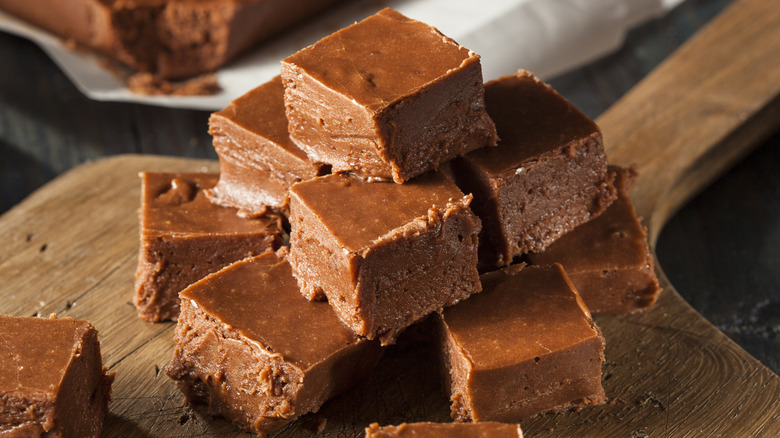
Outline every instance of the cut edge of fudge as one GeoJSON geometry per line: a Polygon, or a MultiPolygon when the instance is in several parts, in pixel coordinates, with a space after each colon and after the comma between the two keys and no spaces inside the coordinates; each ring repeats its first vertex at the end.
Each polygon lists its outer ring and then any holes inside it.
{"type": "Polygon", "coordinates": [[[480,271],[486,272],[510,264],[518,258],[532,252],[540,252],[556,242],[560,238],[573,230],[578,226],[600,216],[617,198],[617,190],[614,184],[616,173],[609,171],[603,181],[587,188],[561,203],[556,209],[549,211],[537,221],[529,225],[509,246],[505,245],[506,239],[504,234],[487,225],[496,223],[484,215],[477,214],[485,225],[481,234],[479,259],[480,271]]]}
{"type": "Polygon", "coordinates": [[[371,16],[345,28],[282,60],[282,76],[285,86],[285,104],[290,126],[290,136],[313,160],[329,164],[335,172],[352,172],[371,179],[390,180],[401,183],[428,171],[457,156],[485,146],[495,146],[497,139],[494,124],[485,110],[480,59],[478,55],[445,36],[434,27],[406,17],[392,9],[386,8],[371,16]],[[365,39],[374,27],[381,28],[383,40],[399,45],[413,38],[414,31],[425,36],[426,42],[440,44],[424,54],[418,49],[403,55],[433,60],[433,54],[457,51],[459,60],[446,68],[416,64],[402,71],[387,72],[399,63],[400,49],[393,47],[365,47],[365,39]],[[361,51],[342,58],[326,56],[327,60],[314,57],[312,53],[341,53],[349,50],[361,51]],[[378,67],[367,64],[386,56],[390,61],[378,67]],[[389,23],[414,29],[396,30],[389,23]],[[417,82],[399,84],[398,77],[417,82]],[[354,65],[354,57],[363,61],[365,66],[354,65]],[[339,50],[332,50],[333,43],[340,45],[339,50]],[[399,38],[389,38],[388,34],[398,34],[399,38]],[[348,50],[345,41],[351,43],[348,50]]]}
{"type": "MultiPolygon", "coordinates": [[[[340,322],[327,303],[311,303],[301,296],[286,260],[287,248],[282,248],[276,252],[269,250],[260,255],[237,262],[201,280],[182,291],[182,312],[175,332],[176,348],[173,359],[165,370],[190,402],[207,404],[210,414],[224,417],[245,430],[260,434],[270,433],[309,412],[316,412],[325,401],[349,388],[362,379],[381,357],[382,351],[377,342],[360,338],[340,322]],[[258,329],[239,322],[247,315],[227,314],[228,309],[236,310],[235,303],[224,306],[203,300],[217,290],[230,290],[231,299],[262,296],[273,293],[286,304],[293,302],[309,309],[302,312],[309,317],[297,322],[290,321],[306,339],[295,341],[297,346],[307,342],[317,343],[320,336],[335,336],[328,340],[333,351],[307,359],[308,352],[317,348],[303,345],[298,352],[288,351],[278,344],[278,334],[263,336],[258,329]],[[326,322],[339,328],[339,333],[324,331],[322,327],[312,327],[311,311],[327,312],[326,322]],[[266,282],[277,281],[282,285],[268,284],[269,292],[227,289],[231,276],[238,279],[241,286],[266,287],[266,282]],[[250,278],[259,278],[258,285],[251,283],[250,278]],[[217,281],[216,290],[210,284],[217,281]],[[296,290],[283,290],[291,286],[296,290]]],[[[274,307],[273,303],[257,301],[248,305],[274,307]]],[[[237,310],[256,314],[239,303],[237,310]]],[[[271,327],[264,326],[268,331],[277,330],[276,321],[271,327]]]]}
{"type": "Polygon", "coordinates": [[[179,308],[178,292],[204,276],[245,257],[262,253],[268,248],[278,248],[282,241],[282,225],[279,218],[269,217],[251,219],[238,217],[235,209],[214,205],[205,197],[204,190],[214,185],[218,176],[212,173],[182,172],[142,172],[140,220],[140,245],[135,280],[134,304],[140,319],[151,322],[177,319],[179,308]]]}
{"type": "Polygon", "coordinates": [[[287,216],[289,199],[288,189],[295,183],[327,173],[326,166],[311,162],[304,151],[297,147],[289,137],[283,98],[284,91],[280,75],[276,77],[235,99],[225,108],[212,114],[209,119],[209,132],[213,138],[213,145],[220,161],[220,177],[216,185],[206,191],[207,197],[215,204],[238,209],[238,214],[243,217],[258,217],[272,211],[287,216]]]}
{"type": "Polygon", "coordinates": [[[24,336],[23,330],[34,330],[34,336],[22,344],[11,346],[16,339],[5,339],[0,346],[0,363],[10,359],[9,368],[3,367],[3,374],[0,378],[0,436],[71,436],[98,437],[107,414],[114,374],[108,372],[103,365],[97,331],[90,322],[71,318],[58,318],[53,314],[49,318],[21,317],[0,314],[0,325],[4,326],[1,337],[9,336],[24,336]],[[25,384],[40,385],[40,379],[49,379],[47,387],[30,388],[25,392],[25,384]],[[41,349],[40,344],[64,343],[68,345],[52,345],[41,349]],[[14,388],[7,387],[10,379],[15,381],[14,388]],[[44,370],[48,366],[60,368],[56,370],[44,370]]]}
{"type": "Polygon", "coordinates": [[[617,191],[614,185],[615,172],[608,172],[603,181],[580,192],[574,197],[564,201],[558,209],[553,210],[526,229],[517,241],[517,248],[510,253],[516,256],[547,247],[562,236],[574,229],[578,225],[584,223],[597,217],[605,211],[617,198],[617,191]]]}
{"type": "MultiPolygon", "coordinates": [[[[601,331],[560,265],[537,267],[520,264],[482,275],[483,292],[464,302],[461,306],[475,305],[473,298],[489,300],[495,284],[512,280],[518,285],[512,293],[523,294],[521,282],[513,276],[524,270],[557,271],[574,297],[579,311],[588,324],[589,336],[558,351],[537,352],[537,356],[490,369],[480,369],[476,362],[480,360],[460,340],[455,338],[447,321],[447,313],[464,311],[456,306],[437,313],[438,330],[443,376],[450,394],[452,419],[461,422],[472,422],[490,421],[515,422],[548,412],[559,413],[605,403],[607,399],[601,383],[601,368],[604,361],[604,339],[601,331]],[[579,375],[574,372],[549,378],[544,387],[534,387],[535,382],[544,371],[539,369],[537,374],[530,374],[528,367],[543,367],[556,370],[574,369],[583,364],[587,365],[579,369],[579,375]],[[556,400],[552,397],[563,394],[561,400],[556,400]],[[473,383],[463,379],[476,379],[473,383]],[[486,386],[482,389],[478,388],[480,383],[486,386]]],[[[487,319],[493,318],[483,302],[479,305],[487,319]]],[[[495,319],[487,323],[490,327],[499,328],[495,319]]],[[[480,322],[471,323],[472,330],[479,326],[480,322]]]]}
{"type": "Polygon", "coordinates": [[[404,423],[397,425],[391,425],[381,426],[377,423],[373,423],[365,429],[365,438],[384,438],[425,437],[432,438],[436,437],[449,438],[485,438],[489,437],[502,438],[523,438],[523,433],[520,424],[509,424],[489,421],[476,423],[438,423],[428,422],[404,423]]]}
{"type": "Polygon", "coordinates": [[[563,264],[569,276],[593,314],[611,314],[641,311],[653,306],[661,290],[654,268],[654,260],[647,241],[647,230],[637,215],[629,194],[630,188],[637,176],[636,167],[621,168],[611,165],[609,170],[617,174],[615,184],[618,194],[617,200],[600,216],[580,226],[540,253],[529,253],[526,257],[531,264],[549,264],[557,261],[563,264]],[[598,269],[578,265],[576,257],[586,257],[583,251],[603,253],[608,250],[609,266],[603,266],[598,269]],[[623,248],[628,245],[634,245],[629,254],[616,252],[618,243],[623,248]],[[571,254],[571,258],[561,259],[565,254],[571,254]]]}

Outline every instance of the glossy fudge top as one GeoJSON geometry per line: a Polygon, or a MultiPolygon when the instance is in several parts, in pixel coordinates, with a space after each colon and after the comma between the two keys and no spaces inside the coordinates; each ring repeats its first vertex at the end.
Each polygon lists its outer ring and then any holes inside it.
{"type": "Polygon", "coordinates": [[[291,188],[291,195],[316,216],[345,249],[351,252],[359,252],[372,246],[375,241],[418,218],[427,219],[430,208],[444,209],[448,203],[460,202],[465,196],[450,179],[440,171],[426,173],[403,184],[388,182],[367,182],[357,177],[341,174],[324,176],[297,184],[291,188]]]}
{"type": "Polygon", "coordinates": [[[646,235],[642,226],[637,217],[629,196],[630,184],[636,175],[631,169],[615,169],[617,175],[615,184],[618,190],[618,198],[598,217],[580,226],[573,231],[563,236],[542,252],[529,254],[530,261],[536,265],[549,264],[557,262],[562,264],[570,274],[588,271],[607,269],[634,268],[648,264],[648,255],[646,235]]]}
{"type": "Polygon", "coordinates": [[[4,393],[29,394],[32,399],[39,399],[41,394],[56,394],[73,357],[82,347],[82,343],[86,333],[94,329],[89,322],[71,319],[20,317],[0,315],[0,380],[0,394],[4,393]]]}
{"type": "Polygon", "coordinates": [[[521,71],[514,75],[506,76],[485,84],[485,99],[487,110],[494,122],[500,139],[498,148],[482,148],[468,154],[464,157],[481,166],[490,174],[498,174],[509,171],[514,172],[519,165],[581,138],[600,133],[598,126],[548,85],[542,82],[528,72],[521,71]]]}
{"type": "Polygon", "coordinates": [[[289,137],[287,120],[284,107],[284,89],[280,76],[277,76],[268,82],[259,86],[233,101],[224,109],[213,114],[211,124],[221,119],[232,123],[250,132],[260,135],[277,144],[290,154],[299,159],[308,162],[307,154],[296,146],[289,137]]]}
{"type": "Polygon", "coordinates": [[[376,423],[369,426],[366,430],[366,438],[434,438],[438,437],[445,438],[522,438],[523,434],[519,424],[507,424],[489,421],[474,423],[435,423],[425,422],[409,424],[405,423],[395,426],[387,426],[381,427],[376,423]]]}
{"type": "Polygon", "coordinates": [[[475,369],[497,369],[558,351],[599,336],[593,327],[589,311],[559,264],[543,267],[515,265],[480,276],[483,288],[482,292],[457,305],[444,310],[444,318],[452,336],[474,362],[475,369]],[[488,338],[493,342],[484,342],[488,338]]]}
{"type": "Polygon", "coordinates": [[[386,8],[362,21],[340,30],[287,58],[282,62],[296,65],[317,81],[375,112],[435,81],[449,72],[471,62],[479,62],[479,56],[442,34],[435,28],[425,23],[408,18],[392,9],[386,8]]]}
{"type": "Polygon", "coordinates": [[[310,302],[301,294],[288,262],[271,250],[261,255],[240,261],[195,283],[180,293],[181,300],[190,300],[195,307],[199,307],[211,317],[239,332],[246,338],[260,344],[264,348],[279,354],[305,371],[326,360],[335,353],[360,341],[358,337],[340,321],[327,302],[310,302]]]}
{"type": "Polygon", "coordinates": [[[218,173],[180,173],[176,174],[157,172],[144,172],[142,176],[143,192],[142,218],[141,216],[142,228],[145,233],[156,232],[175,234],[204,234],[227,235],[250,232],[256,232],[265,228],[270,233],[279,233],[280,227],[278,219],[274,217],[254,219],[239,218],[235,209],[213,205],[207,198],[203,190],[213,187],[217,183],[218,173]]]}

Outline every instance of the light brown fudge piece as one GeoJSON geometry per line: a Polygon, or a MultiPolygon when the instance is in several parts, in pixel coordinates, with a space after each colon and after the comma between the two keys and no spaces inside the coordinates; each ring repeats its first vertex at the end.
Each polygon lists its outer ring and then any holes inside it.
{"type": "Polygon", "coordinates": [[[440,308],[454,304],[481,289],[476,268],[477,254],[477,240],[480,224],[469,208],[471,196],[464,196],[450,179],[440,172],[430,172],[403,184],[388,182],[369,183],[357,177],[345,175],[331,175],[296,184],[291,190],[291,207],[290,262],[304,294],[311,299],[326,297],[341,319],[357,333],[371,339],[379,337],[384,344],[391,343],[402,330],[440,308]]]}
{"type": "Polygon", "coordinates": [[[376,422],[367,428],[365,438],[523,438],[522,430],[519,424],[507,424],[495,422],[465,423],[435,423],[423,422],[380,427],[376,422]]]}
{"type": "Polygon", "coordinates": [[[639,311],[652,306],[661,290],[654,269],[654,262],[648,247],[646,228],[642,226],[629,196],[630,186],[636,177],[635,171],[629,168],[617,170],[616,186],[618,190],[618,199],[600,216],[578,227],[555,242],[542,252],[528,254],[527,258],[530,263],[536,265],[559,263],[563,265],[572,282],[593,314],[613,314],[639,311]]]}
{"type": "Polygon", "coordinates": [[[107,374],[103,367],[97,331],[89,322],[70,318],[41,318],[0,315],[0,437],[99,437],[107,411],[114,374],[107,374]]]}
{"type": "Polygon", "coordinates": [[[559,264],[541,267],[514,265],[481,276],[484,291],[455,306],[445,309],[438,317],[440,333],[440,347],[448,378],[452,417],[457,421],[487,421],[516,422],[546,412],[557,412],[603,403],[606,399],[601,383],[601,368],[603,360],[604,341],[587,308],[559,264]]]}
{"type": "Polygon", "coordinates": [[[184,78],[213,71],[249,48],[310,17],[342,0],[69,0],[0,0],[0,8],[60,36],[105,54],[137,71],[150,72],[168,79],[184,78]]]}
{"type": "Polygon", "coordinates": [[[220,161],[220,176],[218,184],[206,193],[210,200],[219,205],[237,208],[242,217],[257,217],[265,214],[268,209],[286,214],[289,200],[288,191],[294,183],[313,178],[325,172],[324,166],[312,163],[304,152],[293,143],[289,137],[283,99],[284,89],[279,76],[254,89],[230,103],[226,108],[213,114],[209,121],[209,132],[213,137],[213,144],[220,161]]]}
{"type": "Polygon", "coordinates": [[[140,246],[138,267],[136,273],[134,302],[140,319],[155,322],[177,318],[179,311],[179,292],[201,278],[235,261],[261,253],[270,248],[277,249],[281,244],[283,232],[280,219],[276,217],[247,219],[237,216],[235,209],[220,207],[209,202],[203,190],[213,187],[219,177],[215,173],[176,173],[144,172],[142,176],[142,198],[140,214],[140,246]]]}
{"type": "Polygon", "coordinates": [[[182,309],[175,333],[176,348],[173,359],[166,372],[192,402],[209,404],[209,413],[227,418],[242,429],[262,435],[273,432],[304,414],[317,411],[326,400],[350,387],[367,375],[379,360],[382,350],[377,342],[358,337],[340,321],[327,303],[307,301],[301,294],[284,255],[286,247],[279,254],[269,251],[259,256],[237,262],[195,283],[181,293],[182,309]]]}
{"type": "Polygon", "coordinates": [[[332,165],[334,172],[351,171],[376,179],[391,179],[400,183],[434,168],[456,156],[481,147],[496,144],[495,126],[485,111],[481,66],[479,56],[448,38],[429,25],[406,17],[391,9],[386,8],[360,22],[338,31],[282,61],[282,76],[285,87],[285,100],[291,138],[314,160],[332,165]]]}
{"type": "Polygon", "coordinates": [[[612,180],[615,176],[607,172],[607,162],[599,127],[551,88],[526,71],[489,82],[484,86],[487,109],[496,124],[501,140],[497,148],[486,148],[469,153],[454,161],[452,166],[457,183],[463,191],[474,195],[474,210],[483,222],[480,253],[481,264],[492,266],[508,266],[516,256],[532,251],[541,251],[561,236],[601,213],[617,196],[612,180]]]}

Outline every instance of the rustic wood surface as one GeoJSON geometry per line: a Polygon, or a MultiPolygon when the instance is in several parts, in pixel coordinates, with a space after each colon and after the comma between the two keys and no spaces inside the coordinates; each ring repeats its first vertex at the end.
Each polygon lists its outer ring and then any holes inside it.
{"type": "MultiPolygon", "coordinates": [[[[216,169],[215,162],[141,156],[122,156],[84,165],[56,179],[0,218],[0,279],[1,312],[22,315],[56,313],[90,320],[99,328],[106,365],[117,374],[111,411],[103,436],[243,436],[232,425],[205,417],[200,410],[191,410],[169,380],[161,372],[172,354],[172,324],[147,324],[137,320],[131,304],[133,275],[137,254],[138,171],[216,169]]],[[[605,132],[610,160],[621,163],[636,162],[643,174],[632,195],[650,224],[652,245],[664,223],[679,205],[777,126],[778,66],[778,14],[767,1],[745,0],[717,20],[598,120],[605,132]]],[[[604,382],[610,404],[564,416],[545,416],[523,423],[530,436],[776,436],[780,434],[779,379],[700,316],[667,283],[657,307],[637,315],[598,318],[608,343],[604,382]]],[[[312,436],[324,420],[323,436],[353,436],[372,420],[388,423],[426,419],[448,421],[448,403],[439,390],[429,351],[409,335],[389,351],[376,373],[365,383],[279,432],[276,436],[312,436]]]]}
{"type": "MultiPolygon", "coordinates": [[[[710,321],[776,373],[780,372],[780,248],[780,171],[780,129],[778,125],[776,134],[692,200],[670,220],[659,237],[657,251],[665,271],[683,297],[710,321]]],[[[0,186],[0,212],[5,212],[38,188],[68,170],[95,159],[129,153],[178,156],[196,158],[216,158],[206,127],[209,111],[163,108],[139,104],[94,101],[83,96],[47,56],[30,41],[0,32],[0,186]]],[[[730,4],[733,0],[685,0],[682,4],[659,18],[646,22],[630,31],[619,50],[549,81],[554,87],[592,118],[599,116],[693,34],[730,4]]]]}

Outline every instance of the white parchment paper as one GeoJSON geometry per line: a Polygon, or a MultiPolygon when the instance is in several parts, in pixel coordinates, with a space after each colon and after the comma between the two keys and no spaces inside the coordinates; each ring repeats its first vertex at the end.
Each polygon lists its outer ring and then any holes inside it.
{"type": "Polygon", "coordinates": [[[218,71],[217,79],[222,89],[220,93],[209,96],[141,96],[130,92],[115,74],[100,66],[92,55],[68,50],[60,39],[0,11],[0,29],[32,40],[44,50],[84,94],[94,100],[134,102],[161,106],[210,110],[221,110],[231,101],[279,74],[280,60],[327,35],[389,6],[412,18],[431,24],[448,36],[481,55],[484,79],[488,81],[523,68],[542,78],[547,78],[586,63],[617,49],[630,28],[646,20],[659,16],[683,0],[358,0],[336,9],[246,54],[218,71]]]}

